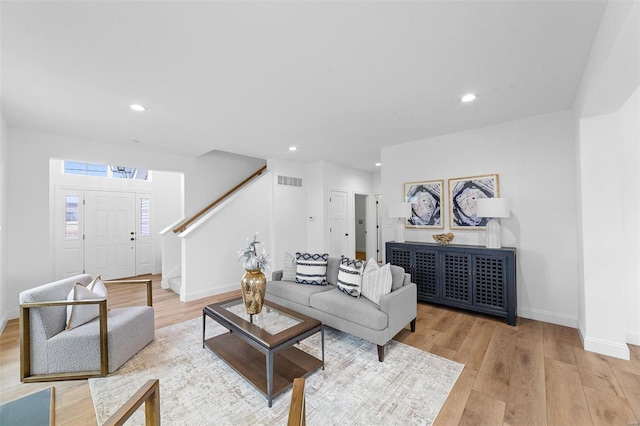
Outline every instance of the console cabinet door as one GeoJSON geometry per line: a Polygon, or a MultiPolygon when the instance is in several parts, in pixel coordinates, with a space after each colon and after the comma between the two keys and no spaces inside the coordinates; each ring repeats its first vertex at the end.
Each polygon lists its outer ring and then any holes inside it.
{"type": "Polygon", "coordinates": [[[390,246],[387,249],[386,257],[386,262],[390,263],[397,266],[404,268],[405,272],[411,274],[412,282],[415,282],[415,279],[412,268],[413,263],[413,251],[409,249],[400,247],[390,246]]]}
{"type": "Polygon", "coordinates": [[[439,252],[432,250],[417,249],[413,252],[415,258],[413,264],[414,266],[413,281],[417,286],[417,296],[419,301],[437,301],[439,297],[438,292],[439,285],[438,270],[439,252]]]}
{"type": "Polygon", "coordinates": [[[503,312],[507,312],[507,291],[506,264],[507,260],[505,256],[475,255],[473,261],[473,301],[474,305],[496,310],[503,312]]]}
{"type": "Polygon", "coordinates": [[[471,279],[472,271],[472,262],[471,255],[462,253],[448,252],[442,252],[442,292],[441,297],[446,301],[453,302],[456,304],[472,304],[472,299],[471,279]]]}

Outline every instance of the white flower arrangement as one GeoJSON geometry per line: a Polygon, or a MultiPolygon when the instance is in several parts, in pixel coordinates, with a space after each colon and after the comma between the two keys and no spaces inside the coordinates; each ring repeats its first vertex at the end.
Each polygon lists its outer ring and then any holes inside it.
{"type": "Polygon", "coordinates": [[[265,249],[263,247],[262,253],[258,255],[256,246],[263,243],[257,240],[258,235],[257,231],[252,240],[246,238],[249,243],[247,247],[238,251],[240,255],[239,260],[245,258],[243,267],[247,270],[257,270],[264,271],[265,268],[269,268],[271,260],[265,249]]]}

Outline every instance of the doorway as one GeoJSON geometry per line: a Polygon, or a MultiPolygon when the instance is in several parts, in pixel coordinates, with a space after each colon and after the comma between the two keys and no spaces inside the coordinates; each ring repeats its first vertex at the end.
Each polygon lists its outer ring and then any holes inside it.
{"type": "Polygon", "coordinates": [[[144,193],[64,189],[59,189],[56,195],[54,232],[56,236],[56,246],[61,248],[60,255],[56,257],[56,278],[59,279],[85,273],[95,276],[100,275],[104,280],[136,276],[153,272],[153,254],[150,229],[152,194],[144,193]]]}
{"type": "Polygon", "coordinates": [[[343,255],[350,257],[349,250],[348,216],[348,195],[346,191],[334,190],[329,190],[329,246],[330,250],[329,252],[331,256],[339,257],[343,255]]]}
{"type": "Polygon", "coordinates": [[[363,194],[355,194],[354,207],[355,205],[355,232],[356,236],[355,240],[356,244],[356,259],[363,260],[367,260],[367,217],[366,213],[367,207],[368,196],[363,194]]]}

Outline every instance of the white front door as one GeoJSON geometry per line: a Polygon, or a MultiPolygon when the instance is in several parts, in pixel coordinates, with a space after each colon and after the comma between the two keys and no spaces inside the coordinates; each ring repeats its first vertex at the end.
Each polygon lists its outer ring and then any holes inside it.
{"type": "Polygon", "coordinates": [[[131,193],[99,191],[85,191],[85,272],[93,276],[101,275],[103,279],[110,279],[128,277],[136,275],[135,210],[135,194],[131,193]]]}
{"type": "Polygon", "coordinates": [[[339,257],[342,255],[353,258],[355,253],[349,253],[348,246],[349,248],[348,217],[348,193],[343,191],[329,190],[329,228],[330,248],[329,255],[335,257],[339,257]]]}

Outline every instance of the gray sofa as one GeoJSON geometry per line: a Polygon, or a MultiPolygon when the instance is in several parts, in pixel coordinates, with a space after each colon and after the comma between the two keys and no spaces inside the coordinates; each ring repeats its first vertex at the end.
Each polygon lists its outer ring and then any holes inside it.
{"type": "Polygon", "coordinates": [[[327,269],[327,280],[329,284],[325,286],[298,284],[292,281],[282,281],[282,271],[273,272],[271,281],[267,282],[265,299],[320,320],[325,325],[367,340],[378,345],[378,357],[381,363],[384,359],[384,345],[409,323],[411,332],[415,331],[415,322],[417,314],[417,288],[403,268],[391,264],[391,269],[393,281],[391,293],[383,296],[378,305],[364,297],[355,298],[340,291],[336,285],[340,259],[329,257],[327,269]]]}

